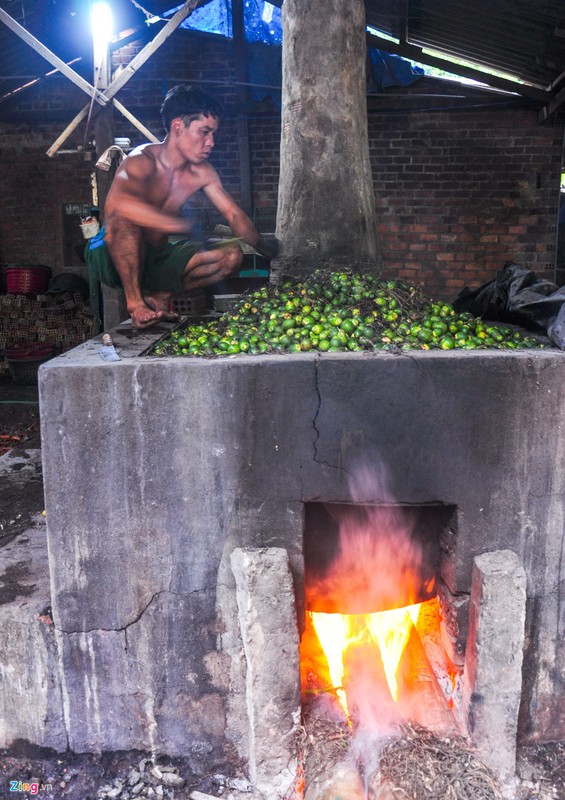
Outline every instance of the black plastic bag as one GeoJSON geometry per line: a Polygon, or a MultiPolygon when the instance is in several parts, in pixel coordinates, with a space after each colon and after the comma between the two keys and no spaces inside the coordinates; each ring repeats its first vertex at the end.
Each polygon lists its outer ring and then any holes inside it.
{"type": "Polygon", "coordinates": [[[562,311],[565,301],[565,287],[560,287],[548,280],[538,280],[534,272],[512,262],[506,262],[504,267],[493,280],[475,290],[463,289],[453,304],[457,312],[468,312],[485,320],[507,322],[548,336],[552,342],[562,349],[565,349],[565,311],[562,311]]]}

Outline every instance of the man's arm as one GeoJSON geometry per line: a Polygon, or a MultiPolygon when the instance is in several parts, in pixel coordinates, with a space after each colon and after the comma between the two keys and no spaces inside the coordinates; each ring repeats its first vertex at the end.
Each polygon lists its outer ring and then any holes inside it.
{"type": "Polygon", "coordinates": [[[218,177],[204,186],[203,190],[209,199],[226,220],[233,233],[251,246],[259,253],[273,259],[278,253],[279,243],[274,237],[264,238],[258,231],[249,217],[237,204],[230,195],[226,192],[218,177]]]}

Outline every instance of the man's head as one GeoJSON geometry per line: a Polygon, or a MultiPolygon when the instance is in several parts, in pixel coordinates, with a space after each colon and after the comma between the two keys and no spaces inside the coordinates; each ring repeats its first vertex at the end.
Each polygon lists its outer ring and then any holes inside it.
{"type": "Polygon", "coordinates": [[[190,122],[201,117],[211,117],[218,120],[221,114],[221,108],[219,103],[215,98],[196,87],[185,85],[177,85],[169,90],[165,98],[160,111],[165,131],[170,132],[172,120],[179,118],[188,126],[190,122]]]}

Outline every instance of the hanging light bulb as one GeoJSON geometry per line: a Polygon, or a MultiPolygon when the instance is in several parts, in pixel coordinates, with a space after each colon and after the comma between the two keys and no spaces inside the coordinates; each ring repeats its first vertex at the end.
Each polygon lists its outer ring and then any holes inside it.
{"type": "Polygon", "coordinates": [[[104,2],[95,2],[92,7],[91,16],[91,23],[93,39],[94,66],[96,70],[100,68],[106,58],[108,45],[112,37],[113,23],[112,11],[109,4],[104,2]]]}

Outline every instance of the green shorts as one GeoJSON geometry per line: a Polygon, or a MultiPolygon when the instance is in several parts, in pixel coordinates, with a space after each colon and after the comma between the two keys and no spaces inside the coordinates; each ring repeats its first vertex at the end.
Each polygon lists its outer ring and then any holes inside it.
{"type": "MultiPolygon", "coordinates": [[[[183,291],[182,276],[188,262],[200,248],[200,244],[187,240],[183,240],[175,242],[168,242],[159,247],[146,246],[146,253],[141,278],[141,291],[171,291],[177,293],[183,291]]],[[[112,261],[104,240],[105,230],[103,226],[98,234],[87,242],[85,250],[85,258],[91,278],[113,288],[122,288],[120,277],[112,261]]]]}

